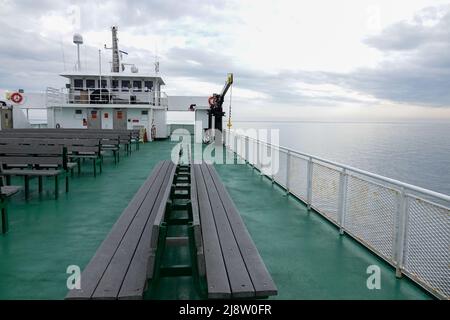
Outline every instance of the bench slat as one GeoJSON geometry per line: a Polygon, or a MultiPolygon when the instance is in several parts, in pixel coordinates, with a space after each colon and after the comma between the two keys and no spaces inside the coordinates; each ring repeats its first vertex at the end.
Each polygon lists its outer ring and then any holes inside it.
{"type": "Polygon", "coordinates": [[[3,138],[0,134],[0,144],[11,145],[17,144],[40,145],[63,145],[67,146],[71,145],[90,146],[98,146],[100,139],[57,139],[59,138],[53,139],[49,139],[27,138],[3,138]]]}
{"type": "Polygon", "coordinates": [[[0,154],[8,154],[12,155],[15,154],[34,154],[38,155],[47,154],[63,154],[63,146],[49,146],[27,145],[0,145],[0,154]]]}
{"type": "Polygon", "coordinates": [[[137,211],[149,191],[150,187],[154,184],[155,180],[159,173],[163,168],[163,162],[159,162],[155,167],[150,175],[134,196],[115,224],[105,240],[101,244],[94,256],[85,268],[81,276],[81,289],[76,289],[70,290],[65,299],[90,299],[100,280],[107,266],[110,262],[114,253],[115,252],[137,211]]]}
{"type": "Polygon", "coordinates": [[[44,170],[24,169],[7,169],[1,171],[1,175],[10,176],[53,176],[60,175],[63,171],[55,169],[49,169],[51,170],[46,169],[44,170]]]}
{"type": "Polygon", "coordinates": [[[211,208],[207,191],[200,167],[198,164],[193,164],[196,177],[200,215],[202,227],[203,244],[205,260],[206,271],[212,270],[207,274],[208,294],[209,298],[231,298],[231,291],[219,241],[218,235],[211,208]]]}
{"type": "Polygon", "coordinates": [[[202,278],[205,274],[205,268],[203,251],[202,236],[200,223],[200,219],[198,203],[198,197],[197,184],[194,169],[194,165],[191,165],[190,170],[190,177],[191,181],[190,185],[191,189],[190,192],[192,215],[192,223],[194,239],[197,251],[197,261],[198,273],[202,278]]]}
{"type": "Polygon", "coordinates": [[[277,294],[277,288],[272,279],[249,233],[228,192],[220,179],[217,172],[213,166],[209,165],[207,167],[213,179],[220,196],[222,202],[233,230],[234,235],[238,244],[256,292],[256,297],[263,297],[277,294]]]}
{"type": "Polygon", "coordinates": [[[147,279],[151,279],[153,275],[154,265],[154,254],[156,250],[159,233],[159,228],[165,212],[167,200],[169,198],[173,179],[176,167],[171,161],[171,165],[168,170],[159,196],[155,203],[160,205],[153,208],[151,216],[155,216],[153,225],[149,225],[153,219],[149,218],[139,243],[121,287],[120,291],[118,295],[118,299],[141,299],[144,293],[145,286],[147,279]],[[156,214],[154,214],[156,208],[156,214]]]}
{"type": "Polygon", "coordinates": [[[64,159],[60,156],[51,157],[41,156],[37,157],[33,156],[0,156],[0,163],[5,164],[30,164],[53,165],[60,165],[64,163],[64,159]]]}
{"type": "Polygon", "coordinates": [[[219,195],[206,164],[199,165],[200,166],[208,193],[220,242],[220,244],[226,267],[232,293],[232,297],[238,298],[251,297],[255,296],[255,292],[251,280],[249,276],[243,259],[226,214],[219,195]]]}
{"type": "Polygon", "coordinates": [[[92,296],[93,299],[116,299],[120,290],[122,283],[139,242],[146,224],[148,220],[152,218],[151,213],[156,205],[158,199],[161,201],[160,195],[163,183],[170,165],[166,160],[162,168],[142,203],[117,249],[113,257],[92,296]]]}

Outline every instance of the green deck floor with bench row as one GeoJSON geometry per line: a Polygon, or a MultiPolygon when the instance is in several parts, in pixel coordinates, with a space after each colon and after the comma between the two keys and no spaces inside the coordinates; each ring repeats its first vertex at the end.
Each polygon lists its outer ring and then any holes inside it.
{"type": "MultiPolygon", "coordinates": [[[[116,166],[111,157],[105,158],[103,173],[95,178],[90,172],[88,163],[80,176],[76,175],[72,178],[70,192],[66,194],[61,186],[59,200],[54,200],[52,181],[48,181],[43,193],[39,195],[37,191],[37,181],[32,180],[30,198],[26,202],[22,192],[14,197],[8,205],[9,217],[9,233],[0,236],[0,299],[63,299],[67,293],[66,281],[68,276],[66,270],[69,265],[78,265],[83,269],[140,186],[150,173],[157,162],[169,158],[174,144],[168,141],[159,141],[142,145],[140,150],[128,157],[124,156],[116,166]]],[[[396,279],[392,268],[347,236],[340,236],[337,229],[314,212],[308,212],[303,204],[291,196],[286,197],[282,190],[249,166],[248,165],[216,165],[216,169],[234,201],[262,257],[278,288],[278,295],[270,299],[431,299],[426,293],[406,278],[396,279]],[[367,267],[375,264],[381,267],[381,290],[367,290],[367,267]]],[[[154,299],[199,299],[192,277],[163,279],[146,293],[145,298],[154,299]]],[[[187,250],[175,247],[166,257],[176,262],[189,259],[187,250]]]]}

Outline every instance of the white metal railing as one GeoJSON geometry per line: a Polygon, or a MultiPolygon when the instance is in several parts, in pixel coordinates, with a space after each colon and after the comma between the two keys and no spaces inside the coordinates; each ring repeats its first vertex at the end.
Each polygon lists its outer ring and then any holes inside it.
{"type": "Polygon", "coordinates": [[[269,154],[278,158],[278,169],[273,172],[269,178],[284,188],[287,193],[294,195],[338,227],[341,234],[347,233],[393,266],[399,278],[403,273],[438,298],[450,299],[450,196],[442,194],[318,157],[258,140],[226,129],[224,133],[224,145],[256,169],[262,170],[265,164],[260,160],[269,154]]]}
{"type": "Polygon", "coordinates": [[[65,99],[64,98],[64,94],[59,90],[51,87],[47,87],[46,89],[45,96],[45,105],[48,106],[60,105],[60,104],[64,103],[65,99]]]}
{"type": "Polygon", "coordinates": [[[71,90],[67,92],[62,92],[55,89],[48,88],[46,93],[47,95],[47,106],[54,106],[60,104],[127,104],[125,105],[139,104],[166,107],[168,102],[167,96],[164,92],[156,91],[148,91],[132,89],[125,91],[112,88],[92,88],[85,90],[71,90]]]}

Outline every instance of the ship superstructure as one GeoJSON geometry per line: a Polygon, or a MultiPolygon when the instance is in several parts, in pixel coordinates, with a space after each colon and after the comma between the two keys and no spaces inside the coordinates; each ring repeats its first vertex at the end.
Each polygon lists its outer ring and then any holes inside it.
{"type": "MultiPolygon", "coordinates": [[[[153,138],[166,138],[168,135],[166,123],[166,114],[168,107],[166,94],[161,91],[164,82],[162,78],[156,75],[140,73],[136,66],[130,64],[132,68],[125,68],[129,64],[121,63],[119,56],[126,53],[118,49],[117,26],[112,26],[113,39],[111,72],[102,72],[100,67],[98,72],[85,71],[80,68],[80,64],[78,61],[76,70],[59,74],[68,80],[65,88],[61,90],[48,88],[46,93],[47,123],[48,128],[75,128],[98,129],[145,129],[147,133],[154,132],[153,138]]],[[[74,35],[74,43],[78,46],[83,43],[80,35],[74,35]]]]}

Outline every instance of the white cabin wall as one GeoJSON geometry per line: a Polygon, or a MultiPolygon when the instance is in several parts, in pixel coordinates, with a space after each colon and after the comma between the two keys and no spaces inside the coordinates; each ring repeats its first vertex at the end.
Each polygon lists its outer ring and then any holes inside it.
{"type": "Polygon", "coordinates": [[[112,108],[103,108],[105,109],[101,109],[100,113],[101,115],[101,128],[104,129],[113,129],[113,119],[114,115],[113,110],[112,108]]]}
{"type": "Polygon", "coordinates": [[[140,121],[140,119],[141,109],[127,109],[127,129],[129,130],[133,129],[133,125],[140,125],[140,123],[138,122],[132,122],[135,121],[140,121]]]}
{"type": "Polygon", "coordinates": [[[26,116],[19,106],[13,106],[12,110],[13,122],[13,128],[30,128],[31,126],[26,116]]]}
{"type": "Polygon", "coordinates": [[[206,96],[168,96],[168,110],[171,111],[188,111],[191,104],[195,104],[196,105],[195,109],[197,110],[202,109],[206,110],[209,109],[208,97],[206,96]]]}
{"type": "Polygon", "coordinates": [[[47,127],[49,128],[53,128],[55,127],[54,116],[54,108],[52,107],[48,107],[47,110],[47,127]]]}
{"type": "Polygon", "coordinates": [[[208,115],[207,110],[196,110],[195,113],[195,125],[200,124],[202,129],[204,129],[208,128],[208,115]]]}
{"type": "Polygon", "coordinates": [[[150,138],[150,129],[151,125],[150,120],[150,116],[151,112],[150,109],[128,109],[127,112],[127,129],[131,130],[132,129],[145,128],[147,132],[147,136],[149,140],[150,138]],[[148,115],[143,115],[142,112],[144,110],[148,111],[148,115]]]}
{"type": "Polygon", "coordinates": [[[83,126],[83,119],[87,119],[87,110],[84,108],[61,108],[59,112],[57,107],[55,110],[54,128],[58,123],[61,128],[88,128],[85,126],[83,126]],[[75,110],[82,110],[82,114],[75,114],[75,110]]]}
{"type": "Polygon", "coordinates": [[[156,138],[167,138],[168,136],[167,123],[167,114],[166,110],[155,109],[153,114],[154,124],[156,128],[156,138]]]}

